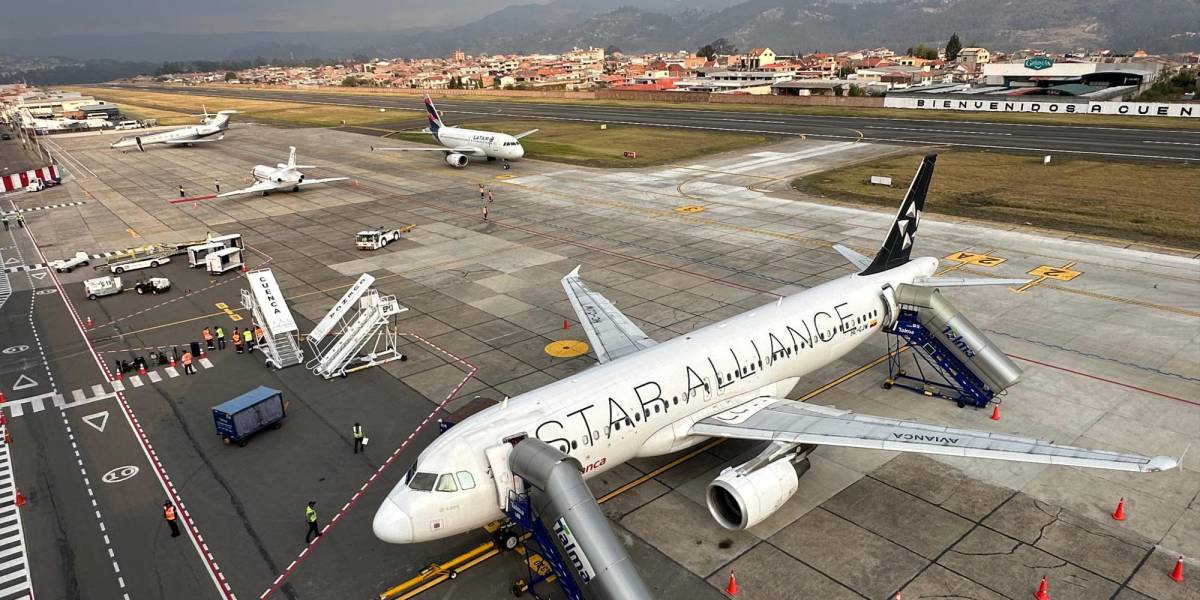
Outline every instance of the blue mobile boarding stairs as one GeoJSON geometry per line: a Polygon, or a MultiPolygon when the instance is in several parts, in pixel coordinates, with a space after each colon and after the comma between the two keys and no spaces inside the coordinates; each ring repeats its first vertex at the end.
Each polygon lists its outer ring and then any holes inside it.
{"type": "Polygon", "coordinates": [[[536,585],[553,579],[559,586],[567,600],[586,600],[552,538],[550,533],[535,510],[528,494],[510,491],[506,511],[507,517],[521,529],[531,535],[519,537],[525,549],[528,578],[522,582],[518,582],[513,589],[514,595],[520,595],[526,588],[533,598],[542,599],[535,589],[536,585]],[[531,545],[536,553],[540,555],[550,567],[550,572],[535,572],[529,550],[531,545]]]}
{"type": "Polygon", "coordinates": [[[1006,390],[1017,382],[1021,374],[1020,368],[963,315],[941,296],[936,289],[901,284],[896,291],[897,310],[895,320],[883,330],[888,334],[888,377],[882,386],[886,389],[896,386],[929,396],[936,396],[953,401],[960,407],[970,406],[980,408],[997,403],[1006,390]],[[915,374],[905,370],[902,360],[906,346],[911,351],[915,374]]]}

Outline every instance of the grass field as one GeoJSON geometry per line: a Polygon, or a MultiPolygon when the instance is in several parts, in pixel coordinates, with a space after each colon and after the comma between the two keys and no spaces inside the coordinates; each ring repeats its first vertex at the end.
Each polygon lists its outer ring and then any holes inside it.
{"type": "MultiPolygon", "coordinates": [[[[1200,169],[1187,165],[1115,162],[1056,158],[1046,167],[1040,157],[972,151],[948,151],[940,153],[926,208],[930,212],[1055,229],[1195,250],[1200,248],[1200,169]]],[[[897,206],[919,163],[919,155],[901,155],[808,176],[793,181],[793,187],[802,191],[835,199],[892,207],[897,206]],[[892,176],[891,188],[868,183],[871,175],[892,176]]]]}
{"type": "Polygon", "coordinates": [[[410,126],[422,117],[414,111],[390,111],[382,113],[376,109],[287,102],[234,99],[217,96],[193,95],[79,87],[73,90],[119,104],[125,113],[140,118],[158,118],[161,125],[195,124],[203,106],[211,112],[234,108],[242,113],[241,118],[269,124],[311,127],[328,127],[342,124],[390,129],[400,126],[410,126]]]}
{"type": "MultiPolygon", "coordinates": [[[[971,122],[997,122],[1018,124],[1096,126],[1155,129],[1200,130],[1200,119],[1178,118],[1155,118],[1108,115],[1084,115],[948,111],[820,106],[797,106],[711,103],[678,103],[610,100],[583,100],[500,95],[496,96],[455,96],[448,99],[455,101],[489,102],[498,99],[510,102],[571,104],[584,103],[591,105],[666,109],[738,111],[807,115],[971,122]]],[[[328,88],[296,90],[272,87],[271,92],[302,91],[306,93],[326,93],[334,96],[346,94],[363,93],[388,95],[387,90],[356,88],[328,88]]],[[[420,97],[408,92],[392,92],[393,96],[420,97]]]]}
{"type": "MultiPolygon", "coordinates": [[[[773,140],[768,135],[703,132],[670,128],[610,125],[602,131],[597,124],[558,121],[524,120],[480,121],[454,122],[458,126],[515,134],[533,129],[540,129],[536,134],[520,139],[529,158],[600,168],[627,167],[644,167],[686,160],[699,156],[736,150],[766,143],[773,140]],[[622,156],[625,151],[637,152],[637,159],[629,159],[622,156]]],[[[432,144],[429,134],[402,132],[388,137],[432,144]]]]}
{"type": "MultiPolygon", "coordinates": [[[[610,125],[605,131],[593,124],[560,121],[520,120],[482,121],[454,121],[455,125],[514,134],[537,128],[539,132],[521,140],[529,158],[593,167],[630,167],[649,166],[760,145],[773,140],[768,135],[712,132],[671,128],[610,125]],[[623,151],[637,151],[637,159],[623,158],[623,151]]],[[[211,96],[90,88],[76,88],[81,92],[121,105],[123,111],[136,118],[157,118],[162,125],[194,124],[203,104],[208,110],[235,109],[243,112],[242,118],[270,124],[312,127],[330,127],[342,124],[391,130],[420,128],[424,126],[424,113],[416,111],[389,111],[381,114],[377,109],[256,100],[233,99],[211,96]]],[[[433,142],[427,134],[402,131],[389,136],[396,139],[427,143],[433,142]]]]}

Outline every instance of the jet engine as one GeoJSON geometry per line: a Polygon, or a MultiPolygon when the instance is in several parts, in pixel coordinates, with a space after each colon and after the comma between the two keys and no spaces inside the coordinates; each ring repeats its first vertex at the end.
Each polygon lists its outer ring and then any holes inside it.
{"type": "Polygon", "coordinates": [[[467,156],[459,153],[450,153],[445,156],[445,161],[451,166],[457,168],[461,168],[466,166],[468,162],[467,156]]]}
{"type": "Polygon", "coordinates": [[[730,530],[743,530],[758,524],[784,505],[797,492],[799,477],[809,468],[807,457],[795,465],[787,458],[779,458],[756,470],[743,473],[743,466],[725,468],[719,476],[710,483],[705,497],[711,514],[720,525],[730,530]]]}

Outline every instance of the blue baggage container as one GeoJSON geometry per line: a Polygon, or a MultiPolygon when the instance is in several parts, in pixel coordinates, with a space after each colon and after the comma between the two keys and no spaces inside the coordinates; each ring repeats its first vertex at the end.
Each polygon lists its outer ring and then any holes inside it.
{"type": "Polygon", "coordinates": [[[217,434],[222,437],[225,443],[235,442],[244,447],[246,438],[267,427],[279,428],[286,415],[286,404],[283,399],[281,391],[264,386],[260,386],[213,408],[213,416],[217,434]]]}

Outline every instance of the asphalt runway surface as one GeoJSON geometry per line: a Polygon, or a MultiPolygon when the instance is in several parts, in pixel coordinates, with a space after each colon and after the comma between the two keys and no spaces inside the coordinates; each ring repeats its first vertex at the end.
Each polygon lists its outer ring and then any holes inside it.
{"type": "MultiPolygon", "coordinates": [[[[528,118],[699,129],[743,133],[757,133],[834,140],[857,140],[878,143],[927,145],[960,148],[1054,154],[1064,153],[1105,158],[1172,161],[1200,161],[1200,132],[1094,126],[1070,126],[931,120],[921,119],[915,111],[911,119],[806,115],[761,112],[690,109],[684,105],[659,108],[627,107],[582,103],[525,103],[501,100],[479,101],[437,100],[436,104],[450,122],[465,118],[524,119],[528,118]]],[[[420,96],[393,96],[226,89],[174,89],[155,86],[123,85],[115,87],[163,92],[265,100],[296,101],[321,104],[392,109],[423,110],[420,96]]]]}

